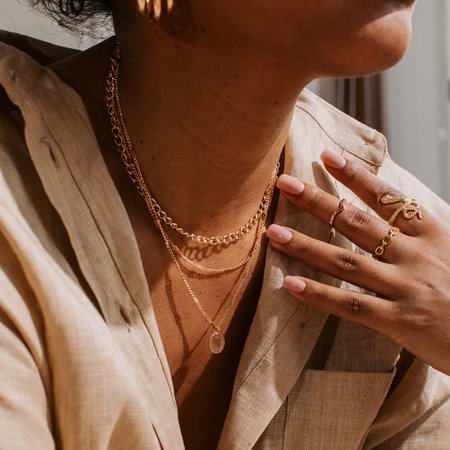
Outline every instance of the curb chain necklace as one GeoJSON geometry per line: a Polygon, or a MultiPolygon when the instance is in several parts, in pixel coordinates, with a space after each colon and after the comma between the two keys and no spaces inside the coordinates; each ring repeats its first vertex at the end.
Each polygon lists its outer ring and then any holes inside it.
{"type": "Polygon", "coordinates": [[[169,254],[189,293],[198,308],[213,330],[209,343],[209,347],[212,353],[220,353],[225,345],[225,337],[220,331],[220,327],[235,303],[240,291],[249,272],[255,255],[260,247],[264,227],[278,175],[279,163],[275,167],[257,212],[247,223],[236,232],[222,236],[208,237],[186,232],[166,214],[150,194],[145,182],[124,121],[118,90],[118,75],[120,55],[119,43],[111,59],[111,67],[107,77],[106,98],[107,109],[110,116],[112,133],[123,163],[128,174],[139,193],[143,198],[155,224],[160,231],[169,254]],[[223,273],[236,270],[241,267],[246,267],[230,303],[219,321],[215,323],[207,313],[190,286],[177,259],[177,255],[190,264],[201,270],[211,273],[223,273]],[[212,245],[228,244],[243,238],[257,225],[254,242],[251,250],[245,259],[231,267],[220,269],[216,269],[205,267],[186,257],[173,242],[163,228],[163,223],[180,234],[187,237],[196,242],[212,245]]]}

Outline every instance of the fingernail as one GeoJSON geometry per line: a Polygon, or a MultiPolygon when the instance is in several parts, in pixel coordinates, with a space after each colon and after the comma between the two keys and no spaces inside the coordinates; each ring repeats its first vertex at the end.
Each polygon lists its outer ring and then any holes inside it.
{"type": "Polygon", "coordinates": [[[269,239],[274,242],[280,244],[285,244],[289,242],[292,238],[292,234],[290,231],[283,227],[275,224],[272,224],[267,230],[266,234],[269,239]]]}
{"type": "Polygon", "coordinates": [[[290,194],[297,195],[301,194],[304,190],[305,186],[301,181],[286,174],[282,174],[279,178],[277,182],[277,187],[281,190],[285,191],[290,194]]]}
{"type": "Polygon", "coordinates": [[[341,156],[335,153],[328,150],[324,150],[320,156],[321,160],[327,165],[335,169],[340,170],[344,168],[347,162],[347,160],[341,156]]]}
{"type": "Polygon", "coordinates": [[[283,286],[288,290],[292,292],[300,293],[304,292],[304,291],[306,287],[306,283],[302,280],[296,277],[290,276],[286,276],[283,282],[283,286]]]}

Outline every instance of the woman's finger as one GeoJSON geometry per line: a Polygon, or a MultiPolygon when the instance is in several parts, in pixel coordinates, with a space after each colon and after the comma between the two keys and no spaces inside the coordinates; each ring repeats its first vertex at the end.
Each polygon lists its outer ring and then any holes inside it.
{"type": "Polygon", "coordinates": [[[424,362],[445,373],[450,374],[450,366],[445,355],[448,354],[450,338],[448,326],[449,316],[447,302],[434,299],[428,300],[422,295],[416,298],[407,293],[399,299],[395,301],[326,285],[305,278],[288,276],[284,280],[284,286],[293,296],[306,303],[324,310],[332,314],[371,328],[384,334],[413,353],[424,362]]]}
{"type": "Polygon", "coordinates": [[[380,332],[390,337],[394,335],[397,328],[396,319],[397,314],[394,302],[377,297],[322,284],[312,280],[299,277],[287,276],[284,280],[283,286],[294,296],[300,300],[340,317],[364,325],[380,332]]]}
{"type": "MultiPolygon", "coordinates": [[[[320,271],[328,274],[334,277],[375,292],[384,296],[390,296],[394,290],[398,288],[397,268],[391,265],[383,264],[378,261],[336,246],[314,239],[288,228],[277,225],[271,225],[265,233],[274,247],[288,255],[300,260],[320,271]]],[[[400,252],[401,248],[405,243],[401,241],[408,238],[404,236],[397,236],[398,240],[394,239],[385,249],[385,259],[388,263],[394,254],[400,252]]]]}
{"type": "Polygon", "coordinates": [[[382,238],[388,234],[390,227],[381,219],[347,203],[342,204],[343,210],[333,216],[338,209],[340,205],[340,200],[332,195],[325,192],[313,184],[303,183],[296,179],[288,175],[282,174],[278,180],[277,185],[286,198],[324,223],[330,225],[330,219],[333,217],[332,226],[338,231],[349,239],[359,247],[367,252],[372,253],[380,245],[382,238]]]}
{"type": "Polygon", "coordinates": [[[407,200],[408,193],[402,193],[378,178],[358,164],[352,162],[335,153],[326,150],[321,154],[321,158],[326,168],[334,178],[354,192],[361,200],[373,210],[383,219],[387,221],[395,218],[395,226],[401,229],[402,233],[412,236],[417,236],[427,231],[427,226],[429,221],[433,220],[431,216],[416,202],[412,199],[407,200]]]}

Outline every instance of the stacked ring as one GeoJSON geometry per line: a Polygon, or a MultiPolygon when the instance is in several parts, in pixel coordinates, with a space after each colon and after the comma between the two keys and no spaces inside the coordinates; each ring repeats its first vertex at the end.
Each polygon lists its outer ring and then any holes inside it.
{"type": "Polygon", "coordinates": [[[391,227],[387,235],[382,239],[381,244],[381,245],[376,248],[372,256],[374,259],[378,259],[384,252],[386,246],[390,244],[394,236],[400,232],[399,228],[395,227],[391,227]]]}
{"type": "Polygon", "coordinates": [[[396,196],[385,194],[380,199],[381,203],[386,204],[393,204],[401,202],[403,204],[395,210],[388,221],[388,225],[391,227],[387,235],[381,240],[381,245],[376,248],[372,256],[374,259],[378,259],[385,252],[385,247],[391,243],[394,236],[400,232],[399,228],[395,227],[394,226],[395,221],[400,214],[403,213],[403,215],[407,220],[411,220],[415,215],[420,220],[423,218],[422,213],[420,210],[421,206],[413,199],[404,195],[396,196]]]}

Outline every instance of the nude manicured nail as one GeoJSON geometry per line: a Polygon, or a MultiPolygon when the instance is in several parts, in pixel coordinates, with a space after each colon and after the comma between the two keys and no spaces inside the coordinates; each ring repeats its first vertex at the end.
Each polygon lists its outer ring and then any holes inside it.
{"type": "Polygon", "coordinates": [[[277,187],[282,190],[290,194],[297,195],[301,194],[304,190],[305,186],[301,181],[286,174],[281,174],[277,182],[277,187]]]}
{"type": "Polygon", "coordinates": [[[267,230],[266,234],[269,239],[274,242],[280,244],[285,244],[289,242],[292,238],[292,233],[288,230],[281,226],[274,224],[272,224],[267,230]]]}
{"type": "Polygon", "coordinates": [[[298,278],[291,276],[286,276],[284,279],[283,286],[288,290],[292,292],[303,293],[306,287],[306,283],[302,280],[298,278]]]}
{"type": "Polygon", "coordinates": [[[347,160],[341,156],[335,153],[328,150],[324,150],[320,156],[321,160],[327,165],[335,169],[340,170],[344,168],[347,162],[347,160]]]}

